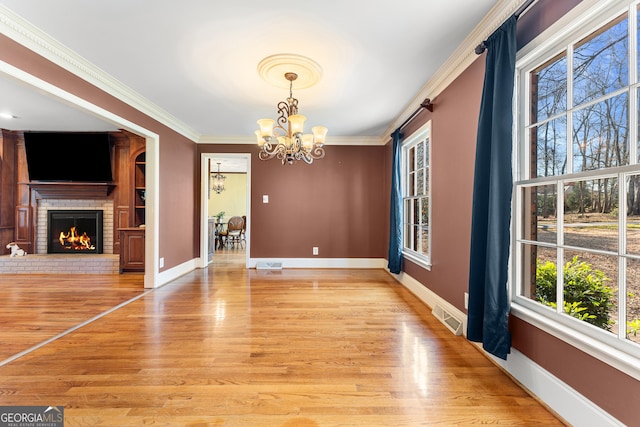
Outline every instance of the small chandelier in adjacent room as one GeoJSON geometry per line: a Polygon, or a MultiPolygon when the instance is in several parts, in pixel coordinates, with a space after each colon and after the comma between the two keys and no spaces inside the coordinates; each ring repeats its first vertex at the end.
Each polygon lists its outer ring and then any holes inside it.
{"type": "Polygon", "coordinates": [[[255,131],[257,142],[260,148],[259,156],[260,160],[267,160],[275,157],[281,160],[283,164],[292,164],[300,159],[310,165],[315,159],[321,159],[326,155],[323,147],[328,129],[323,126],[316,126],[312,128],[312,134],[303,134],[303,128],[306,117],[298,113],[298,100],[292,96],[292,84],[298,77],[297,73],[287,72],[283,75],[289,82],[289,96],[285,101],[281,101],[277,104],[278,114],[277,120],[269,119],[262,119],[257,121],[260,129],[255,131]]]}
{"type": "Polygon", "coordinates": [[[225,190],[224,183],[226,177],[220,174],[220,164],[218,161],[217,166],[218,164],[218,170],[216,174],[211,174],[211,190],[218,194],[225,190]]]}

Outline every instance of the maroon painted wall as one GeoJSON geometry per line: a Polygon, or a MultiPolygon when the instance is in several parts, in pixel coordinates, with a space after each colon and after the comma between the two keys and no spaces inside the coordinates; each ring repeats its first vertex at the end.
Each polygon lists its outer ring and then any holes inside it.
{"type": "Polygon", "coordinates": [[[408,136],[427,120],[432,120],[432,178],[432,267],[430,272],[405,259],[404,271],[426,285],[433,291],[459,309],[464,311],[464,296],[468,283],[471,210],[476,131],[484,71],[484,65],[482,61],[477,60],[468,68],[447,88],[433,100],[435,110],[431,113],[424,112],[406,128],[405,133],[408,136]]]}
{"type": "MultiPolygon", "coordinates": [[[[423,112],[404,130],[407,137],[427,120],[432,119],[432,192],[433,206],[432,267],[431,272],[405,259],[404,271],[459,309],[464,311],[464,293],[468,288],[471,204],[478,113],[484,73],[484,55],[473,62],[453,83],[434,99],[434,113],[423,112]]],[[[516,317],[511,316],[510,325],[513,341],[513,347],[556,376],[625,424],[637,425],[638,381],[627,375],[516,317]]],[[[518,46],[523,46],[576,5],[580,0],[555,1],[541,0],[518,21],[518,46]]],[[[388,146],[386,155],[390,157],[392,152],[388,146]]]]}
{"type": "Polygon", "coordinates": [[[194,178],[196,157],[196,144],[144,114],[22,46],[0,34],[0,59],[60,88],[158,134],[160,138],[159,158],[160,181],[159,198],[160,208],[159,229],[161,230],[159,238],[159,256],[165,258],[164,270],[173,267],[190,260],[200,255],[194,250],[192,230],[196,230],[197,217],[194,208],[196,191],[194,178]]]}
{"type": "Polygon", "coordinates": [[[386,185],[386,148],[382,146],[325,146],[326,156],[310,165],[300,162],[293,165],[282,165],[278,159],[260,161],[257,157],[257,148],[249,145],[227,145],[199,144],[197,153],[251,153],[251,214],[248,220],[251,228],[250,257],[255,258],[312,258],[312,247],[319,247],[318,258],[385,258],[388,224],[388,193],[386,185]],[[269,195],[269,204],[262,203],[262,195],[269,195]]]}
{"type": "Polygon", "coordinates": [[[517,20],[517,49],[519,49],[528,43],[544,30],[550,26],[583,0],[539,0],[517,20]]]}

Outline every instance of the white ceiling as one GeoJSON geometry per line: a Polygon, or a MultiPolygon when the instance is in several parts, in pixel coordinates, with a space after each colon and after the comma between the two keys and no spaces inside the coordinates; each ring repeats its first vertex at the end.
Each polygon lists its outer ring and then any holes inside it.
{"type": "Polygon", "coordinates": [[[14,130],[55,131],[107,131],[118,130],[115,126],[89,114],[73,106],[62,103],[48,94],[42,92],[14,79],[3,76],[0,72],[0,113],[5,113],[14,116],[14,120],[0,117],[0,128],[14,130]]]}
{"type": "MultiPolygon", "coordinates": [[[[315,87],[293,91],[300,102],[300,113],[308,117],[307,126],[324,125],[329,128],[327,143],[331,145],[331,137],[380,137],[410,106],[412,100],[499,0],[342,0],[266,2],[262,0],[221,1],[217,0],[119,0],[97,1],[75,0],[2,0],[4,6],[184,124],[203,139],[211,138],[236,142],[239,137],[252,141],[257,118],[276,117],[276,103],[288,96],[288,90],[271,86],[260,78],[256,67],[262,59],[272,54],[289,53],[304,55],[319,63],[322,68],[322,78],[315,87]]],[[[110,125],[61,105],[40,94],[21,95],[24,86],[0,78],[0,112],[6,111],[19,117],[12,125],[0,120],[0,128],[26,130],[111,130],[110,125]]]]}

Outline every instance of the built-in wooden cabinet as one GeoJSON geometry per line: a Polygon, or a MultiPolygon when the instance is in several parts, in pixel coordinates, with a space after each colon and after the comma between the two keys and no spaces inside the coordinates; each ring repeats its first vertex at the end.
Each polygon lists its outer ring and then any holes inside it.
{"type": "Polygon", "coordinates": [[[133,228],[125,228],[119,230],[120,248],[120,259],[119,266],[120,272],[131,271],[143,272],[145,269],[145,232],[144,228],[137,227],[133,228]]]}
{"type": "Polygon", "coordinates": [[[130,188],[128,189],[130,197],[130,222],[128,227],[119,228],[120,260],[120,271],[144,271],[145,237],[146,190],[146,154],[143,148],[142,150],[132,150],[131,158],[129,162],[130,170],[130,188]]]}

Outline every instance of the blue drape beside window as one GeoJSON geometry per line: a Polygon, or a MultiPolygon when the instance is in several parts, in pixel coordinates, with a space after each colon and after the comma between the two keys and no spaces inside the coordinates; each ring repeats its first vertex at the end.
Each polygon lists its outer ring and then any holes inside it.
{"type": "Polygon", "coordinates": [[[516,17],[512,16],[484,42],[487,48],[485,75],[478,128],[474,180],[471,240],[467,338],[473,341],[482,342],[484,350],[505,360],[511,348],[511,338],[508,328],[509,302],[507,285],[512,185],[512,146],[513,98],[516,46],[516,17]]]}
{"type": "Polygon", "coordinates": [[[388,267],[391,273],[398,274],[402,268],[402,222],[403,204],[401,186],[401,175],[402,171],[401,152],[401,143],[402,135],[399,129],[392,134],[392,153],[392,174],[391,185],[390,208],[390,229],[388,259],[388,267]]]}

